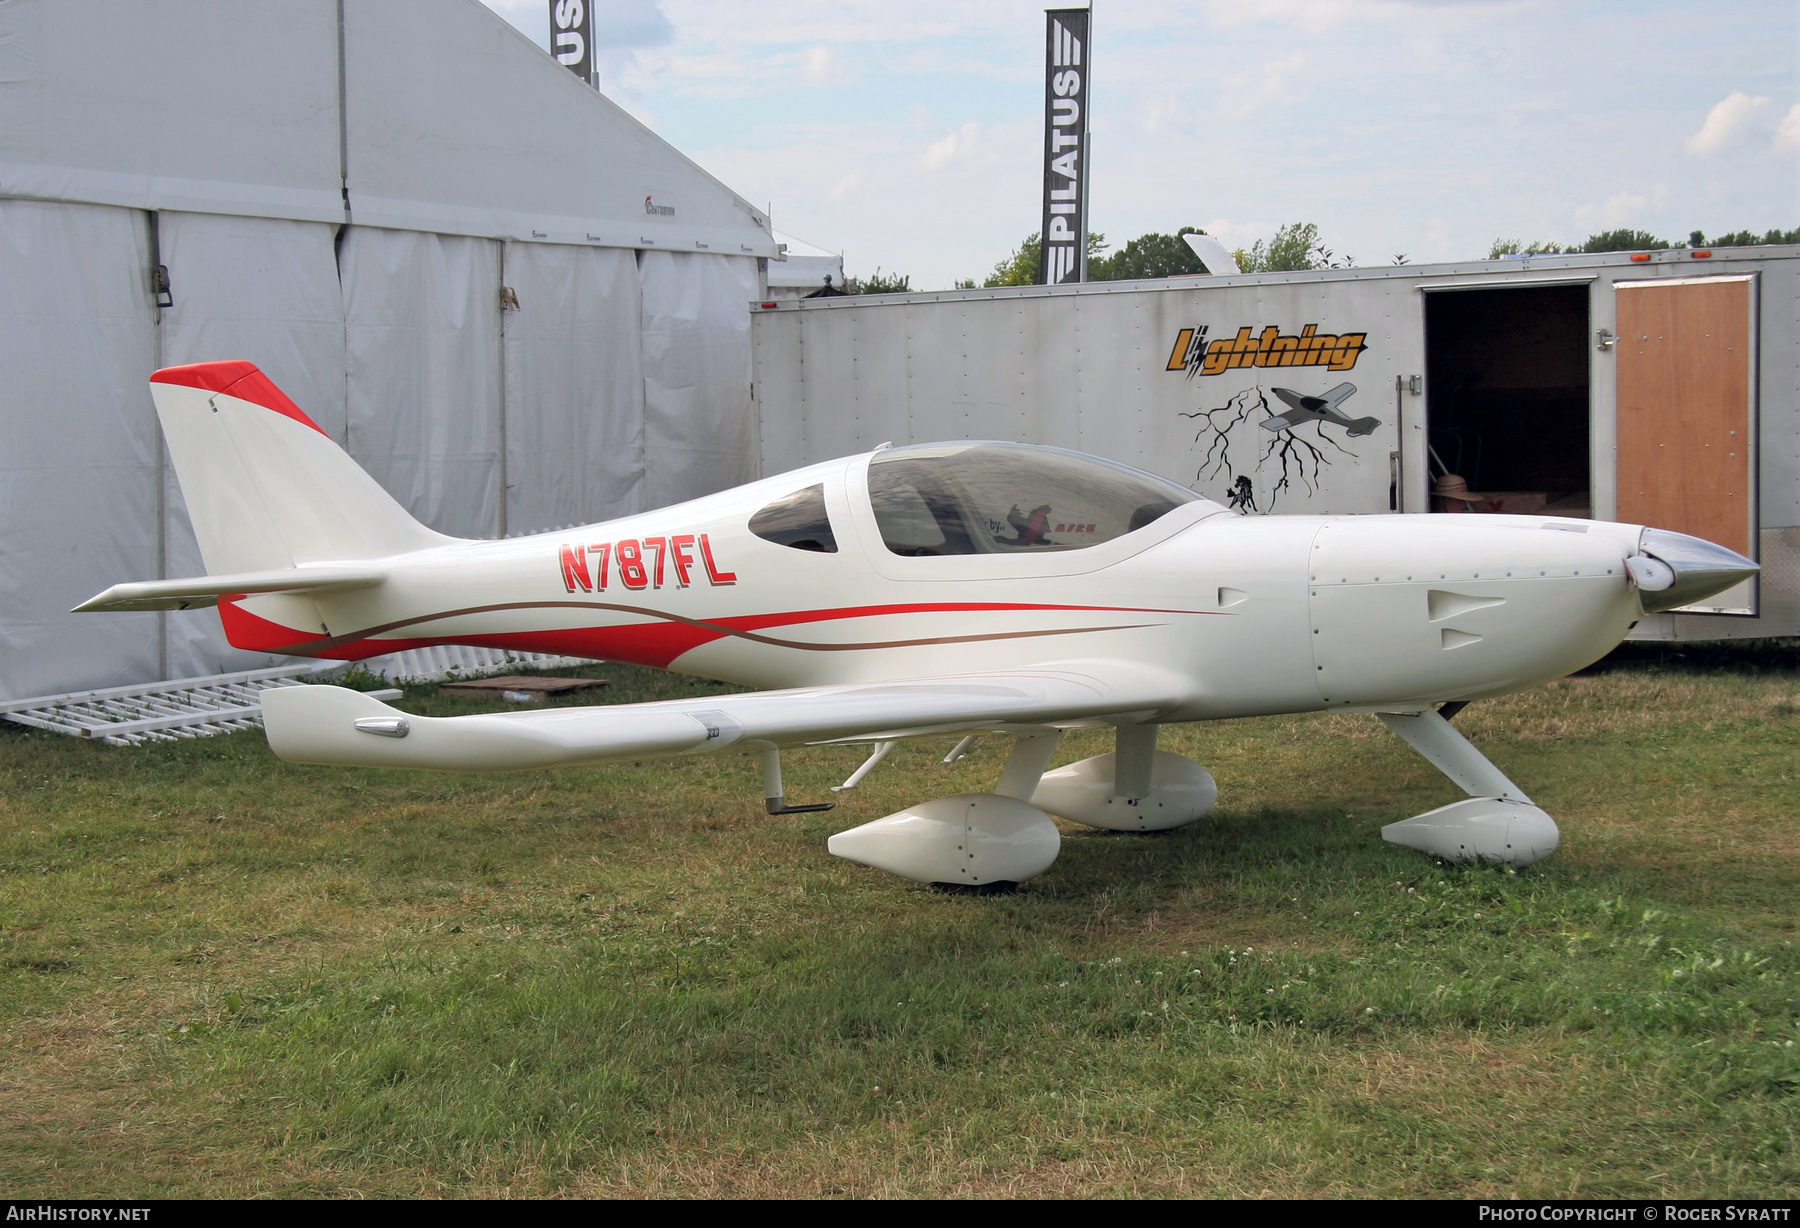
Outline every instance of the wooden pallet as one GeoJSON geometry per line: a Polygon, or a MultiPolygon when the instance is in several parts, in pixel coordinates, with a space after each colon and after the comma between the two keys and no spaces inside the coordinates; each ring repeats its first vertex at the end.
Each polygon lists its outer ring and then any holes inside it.
{"type": "Polygon", "coordinates": [[[607,680],[524,676],[501,676],[444,683],[439,686],[439,691],[466,694],[494,695],[508,692],[526,694],[540,700],[550,695],[567,693],[610,685],[607,680]]]}

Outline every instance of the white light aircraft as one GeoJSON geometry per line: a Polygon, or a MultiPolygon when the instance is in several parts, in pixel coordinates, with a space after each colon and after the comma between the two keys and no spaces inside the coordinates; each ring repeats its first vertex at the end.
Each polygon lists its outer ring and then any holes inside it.
{"type": "Polygon", "coordinates": [[[1758,571],[1748,558],[1696,538],[1634,525],[1525,516],[1240,516],[1154,475],[1074,452],[1012,443],[968,441],[889,448],[805,468],[689,502],[574,530],[506,540],[450,539],[417,523],[251,363],[218,361],[156,372],[153,394],[209,576],[115,585],[79,610],[218,608],[230,641],[244,649],[351,660],[437,643],[505,647],[634,662],[764,689],[707,699],[434,718],[410,715],[351,689],[321,684],[264,691],[265,733],[278,756],[299,763],[497,771],[729,751],[761,753],[768,812],[796,812],[781,787],[782,747],[862,743],[873,751],[842,788],[854,787],[900,739],[964,735],[951,761],[982,733],[1010,736],[1013,748],[993,792],[938,798],[830,837],[830,852],[916,881],[965,890],[1004,889],[1044,872],[1060,849],[1053,815],[1102,828],[1151,832],[1197,821],[1217,791],[1203,766],[1155,747],[1161,724],[1308,711],[1373,712],[1470,797],[1383,829],[1387,840],[1449,858],[1527,864],[1550,854],[1560,838],[1554,821],[1452,727],[1442,706],[1517,691],[1599,659],[1646,613],[1692,603],[1758,571]],[[1046,771],[1063,730],[1114,728],[1115,751],[1046,771]]]}

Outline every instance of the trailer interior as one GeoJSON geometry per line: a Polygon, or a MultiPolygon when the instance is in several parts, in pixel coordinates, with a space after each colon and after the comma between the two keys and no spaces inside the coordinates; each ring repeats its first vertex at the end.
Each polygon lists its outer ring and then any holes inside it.
{"type": "Polygon", "coordinates": [[[1590,415],[1587,284],[1431,291],[1425,295],[1427,420],[1432,491],[1466,491],[1466,498],[1433,493],[1433,511],[1545,514],[1586,518],[1590,512],[1590,415]]]}

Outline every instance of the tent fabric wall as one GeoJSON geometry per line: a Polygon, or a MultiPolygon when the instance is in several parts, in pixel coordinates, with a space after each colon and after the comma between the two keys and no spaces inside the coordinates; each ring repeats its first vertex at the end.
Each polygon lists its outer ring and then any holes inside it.
{"type": "MultiPolygon", "coordinates": [[[[162,262],[169,268],[173,306],[162,311],[160,363],[167,366],[220,359],[247,359],[261,368],[328,433],[342,441],[345,426],[344,319],[334,248],[334,228],[326,224],[251,217],[163,212],[157,218],[162,262]]],[[[181,677],[256,668],[272,663],[269,655],[235,650],[225,641],[217,615],[211,609],[168,613],[168,663],[171,676],[181,677]]],[[[167,575],[206,575],[177,480],[171,472],[167,478],[167,575]]],[[[146,578],[137,572],[116,579],[146,578]]],[[[84,615],[88,621],[111,616],[84,615]]]]}
{"type": "Polygon", "coordinates": [[[642,283],[645,427],[645,506],[655,508],[751,480],[756,472],[754,412],[750,402],[751,362],[748,303],[759,291],[755,260],[698,254],[645,251],[638,255],[642,283]]]}
{"type": "Polygon", "coordinates": [[[0,698],[259,667],[274,659],[230,648],[212,611],[72,616],[71,606],[118,581],[167,576],[205,574],[175,475],[162,467],[146,376],[158,366],[233,357],[255,362],[423,523],[455,536],[490,539],[501,532],[502,481],[509,489],[506,528],[516,534],[605,519],[704,495],[755,476],[747,302],[757,289],[753,259],[524,243],[242,216],[161,212],[0,198],[0,360],[10,375],[0,391],[0,698]],[[173,305],[157,313],[147,275],[156,241],[170,275],[173,305]],[[502,310],[501,285],[515,292],[518,310],[502,310]],[[159,470],[165,519],[157,533],[159,470]]]}
{"type": "Polygon", "coordinates": [[[517,309],[504,312],[507,509],[508,533],[534,532],[643,511],[644,417],[640,286],[634,254],[616,249],[587,249],[564,245],[512,243],[506,249],[505,280],[516,296],[517,309]]]}
{"type": "Polygon", "coordinates": [[[612,102],[589,88],[478,0],[286,0],[278,4],[245,4],[238,0],[8,0],[0,5],[0,195],[182,211],[237,214],[635,249],[646,234],[659,244],[767,257],[776,254],[765,216],[612,102]],[[672,215],[643,209],[647,193],[676,210],[672,215]]]}
{"type": "Polygon", "coordinates": [[[0,697],[17,698],[261,665],[267,657],[230,650],[211,611],[73,616],[68,608],[115,582],[203,573],[177,481],[163,462],[146,378],[157,366],[239,357],[257,363],[419,519],[444,533],[479,538],[622,514],[716,490],[753,474],[747,304],[759,295],[757,259],[776,253],[763,213],[560,66],[478,0],[306,0],[253,6],[234,0],[0,0],[0,514],[0,697]],[[150,290],[152,264],[169,266],[173,304],[159,313],[150,290]],[[517,290],[521,309],[501,311],[501,284],[517,290]]]}
{"type": "Polygon", "coordinates": [[[656,246],[768,257],[776,252],[766,217],[607,98],[579,80],[492,11],[472,0],[360,0],[344,5],[348,192],[352,223],[579,245],[587,243],[634,249],[649,241],[656,246]],[[672,213],[645,209],[647,195],[672,213]]]}
{"type": "Polygon", "coordinates": [[[499,535],[501,482],[500,295],[500,244],[491,240],[353,226],[344,233],[340,249],[345,322],[344,361],[347,372],[348,452],[415,517],[437,531],[460,537],[489,538],[499,535]]]}
{"type": "Polygon", "coordinates": [[[157,615],[122,614],[71,633],[70,607],[119,579],[154,577],[157,563],[156,503],[157,443],[154,413],[144,376],[154,364],[154,342],[146,278],[148,235],[144,213],[101,206],[0,199],[0,418],[0,685],[0,695],[20,697],[153,679],[158,668],[157,615]]]}
{"type": "Polygon", "coordinates": [[[133,0],[12,0],[0,5],[0,195],[101,203],[126,207],[342,221],[344,208],[340,175],[336,0],[286,0],[279,4],[246,5],[239,0],[182,0],[179,4],[133,0]]]}

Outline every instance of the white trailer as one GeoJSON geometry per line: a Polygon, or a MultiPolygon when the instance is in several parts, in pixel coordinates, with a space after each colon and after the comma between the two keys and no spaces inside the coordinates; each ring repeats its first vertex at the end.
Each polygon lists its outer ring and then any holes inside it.
{"type": "Polygon", "coordinates": [[[883,444],[978,438],[1054,444],[1115,459],[1182,482],[1245,513],[1511,513],[1645,523],[1707,538],[1758,559],[1763,576],[1682,612],[1647,617],[1633,638],[1712,639],[1800,635],[1800,246],[1529,257],[1498,261],[766,302],[753,315],[754,384],[764,475],[883,444]]]}

